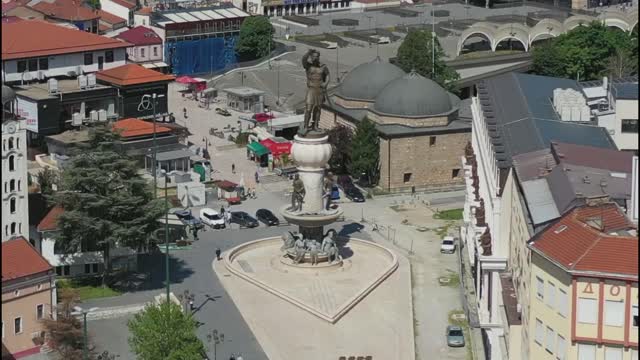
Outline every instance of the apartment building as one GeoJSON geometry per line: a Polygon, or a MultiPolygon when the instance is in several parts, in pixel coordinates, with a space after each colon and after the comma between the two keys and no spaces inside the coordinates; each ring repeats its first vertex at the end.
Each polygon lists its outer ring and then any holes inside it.
{"type": "Polygon", "coordinates": [[[530,296],[530,359],[591,360],[638,360],[638,244],[637,229],[630,223],[622,210],[614,202],[581,206],[569,212],[530,241],[529,246],[532,252],[532,262],[530,296]]]}
{"type": "Polygon", "coordinates": [[[21,237],[1,243],[2,245],[2,359],[19,359],[26,356],[39,353],[44,341],[43,327],[41,320],[49,318],[55,319],[55,308],[57,303],[55,283],[55,275],[51,266],[26,239],[21,237]]]}

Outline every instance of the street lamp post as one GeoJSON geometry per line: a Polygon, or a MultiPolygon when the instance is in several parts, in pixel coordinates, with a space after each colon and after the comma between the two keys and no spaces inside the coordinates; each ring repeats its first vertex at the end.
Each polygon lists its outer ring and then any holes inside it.
{"type": "Polygon", "coordinates": [[[219,333],[217,329],[215,329],[209,334],[207,334],[207,338],[208,342],[213,344],[214,354],[214,360],[216,360],[217,356],[217,345],[221,344],[224,340],[224,334],[220,332],[219,333]]]}
{"type": "Polygon", "coordinates": [[[75,311],[70,314],[76,316],[82,314],[83,316],[83,360],[89,360],[88,351],[88,340],[87,319],[88,312],[92,312],[98,309],[97,307],[91,308],[87,310],[75,305],[74,310],[75,311]]]}
{"type": "Polygon", "coordinates": [[[279,106],[280,104],[280,62],[278,59],[277,65],[278,63],[277,70],[277,94],[276,105],[279,106]]]}
{"type": "Polygon", "coordinates": [[[435,28],[435,11],[434,7],[433,2],[431,2],[431,6],[432,24],[432,80],[435,80],[435,43],[436,39],[435,28]]]}
{"type": "MultiPolygon", "coordinates": [[[[158,95],[154,92],[151,96],[152,98],[153,120],[153,161],[152,165],[153,179],[154,194],[154,198],[157,198],[157,171],[156,167],[157,157],[157,153],[156,130],[156,108],[157,98],[161,98],[165,96],[162,94],[158,95]]],[[[142,96],[150,96],[146,94],[142,96]]]]}
{"type": "Polygon", "coordinates": [[[170,269],[169,262],[169,238],[168,215],[168,181],[168,177],[166,171],[162,171],[164,172],[164,177],[165,185],[164,183],[165,201],[165,260],[166,282],[166,290],[167,304],[171,303],[170,302],[170,280],[169,267],[170,269]]]}

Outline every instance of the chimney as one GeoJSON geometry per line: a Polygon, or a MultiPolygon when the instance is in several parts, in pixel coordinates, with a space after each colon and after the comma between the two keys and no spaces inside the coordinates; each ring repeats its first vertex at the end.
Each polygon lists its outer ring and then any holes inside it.
{"type": "Polygon", "coordinates": [[[609,90],[608,89],[608,79],[605,75],[603,78],[602,86],[605,91],[609,90]]]}

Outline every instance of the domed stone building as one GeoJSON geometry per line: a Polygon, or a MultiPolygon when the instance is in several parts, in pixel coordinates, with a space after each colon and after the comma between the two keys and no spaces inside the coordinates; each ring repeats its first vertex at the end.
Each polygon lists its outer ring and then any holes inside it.
{"type": "Polygon", "coordinates": [[[344,79],[342,83],[323,108],[321,116],[320,126],[325,129],[330,129],[341,124],[355,130],[357,124],[366,117],[375,123],[380,137],[380,177],[379,186],[388,191],[396,192],[418,190],[441,187],[446,188],[462,185],[464,181],[460,160],[464,153],[464,147],[471,138],[471,118],[468,104],[444,89],[437,83],[414,72],[408,74],[396,66],[376,58],[374,61],[357,66],[344,79]]]}

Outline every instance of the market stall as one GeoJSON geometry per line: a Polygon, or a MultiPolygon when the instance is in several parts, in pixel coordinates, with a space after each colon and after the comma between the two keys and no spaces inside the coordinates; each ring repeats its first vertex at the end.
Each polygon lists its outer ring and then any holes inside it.
{"type": "Polygon", "coordinates": [[[227,180],[219,180],[213,182],[217,186],[218,192],[218,200],[225,200],[231,205],[240,203],[242,199],[243,193],[243,188],[239,187],[238,184],[232,182],[227,180]]]}

